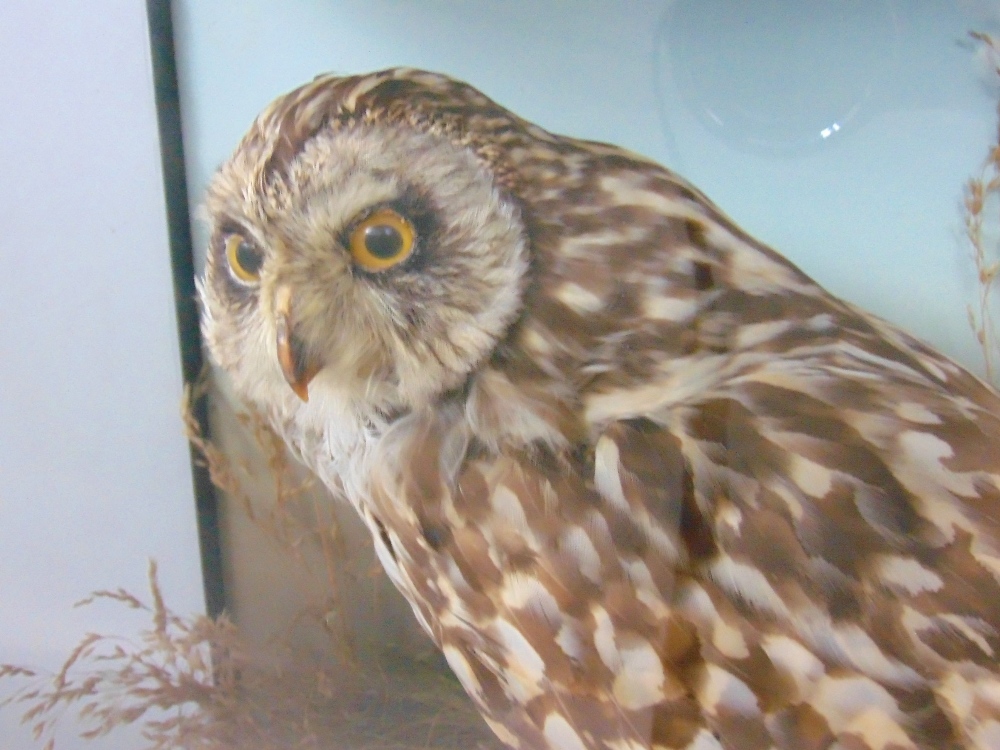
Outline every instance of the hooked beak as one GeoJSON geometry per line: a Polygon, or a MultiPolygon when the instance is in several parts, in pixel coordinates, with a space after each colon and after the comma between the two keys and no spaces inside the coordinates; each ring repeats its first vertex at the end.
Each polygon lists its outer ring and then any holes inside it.
{"type": "Polygon", "coordinates": [[[294,335],[291,314],[291,291],[288,286],[283,285],[278,288],[275,296],[276,322],[276,340],[278,361],[285,379],[295,394],[304,402],[308,401],[308,385],[322,367],[309,361],[301,343],[294,335]]]}

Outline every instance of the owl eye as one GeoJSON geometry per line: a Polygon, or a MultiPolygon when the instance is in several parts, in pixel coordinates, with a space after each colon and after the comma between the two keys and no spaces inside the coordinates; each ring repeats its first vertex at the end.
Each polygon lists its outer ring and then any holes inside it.
{"type": "Polygon", "coordinates": [[[412,253],[415,241],[415,232],[409,221],[398,213],[390,209],[385,208],[377,211],[355,226],[350,235],[349,242],[350,252],[355,263],[366,271],[381,271],[401,263],[412,253]]]}
{"type": "Polygon", "coordinates": [[[253,283],[259,280],[260,272],[264,260],[262,252],[241,235],[233,233],[227,237],[225,246],[227,260],[232,271],[237,278],[246,283],[253,283]]]}

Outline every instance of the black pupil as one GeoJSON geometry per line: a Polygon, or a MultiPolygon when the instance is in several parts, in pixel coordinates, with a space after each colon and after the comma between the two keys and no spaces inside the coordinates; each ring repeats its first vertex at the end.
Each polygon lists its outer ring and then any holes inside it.
{"type": "Polygon", "coordinates": [[[364,244],[369,253],[375,257],[382,259],[391,259],[398,255],[403,247],[403,237],[395,227],[389,225],[381,224],[366,228],[364,234],[364,244]]]}
{"type": "Polygon", "coordinates": [[[243,241],[238,246],[236,252],[236,260],[245,273],[249,275],[258,275],[263,262],[263,256],[258,250],[247,242],[243,241]]]}

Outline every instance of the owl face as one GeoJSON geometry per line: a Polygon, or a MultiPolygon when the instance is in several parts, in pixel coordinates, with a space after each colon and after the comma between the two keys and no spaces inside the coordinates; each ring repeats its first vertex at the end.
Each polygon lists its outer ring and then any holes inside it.
{"type": "Polygon", "coordinates": [[[206,205],[212,227],[203,286],[204,336],[218,363],[232,376],[237,393],[264,407],[299,408],[333,399],[385,410],[417,407],[458,386],[493,347],[519,311],[527,265],[524,234],[516,204],[497,187],[488,166],[471,151],[434,132],[370,122],[327,122],[274,128],[273,111],[263,113],[237,152],[218,172],[208,191],[206,205]]]}

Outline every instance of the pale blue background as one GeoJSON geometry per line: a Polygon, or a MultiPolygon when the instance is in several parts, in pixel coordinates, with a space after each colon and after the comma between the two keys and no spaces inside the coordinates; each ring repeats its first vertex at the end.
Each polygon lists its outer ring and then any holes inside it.
{"type": "Polygon", "coordinates": [[[1000,11],[995,0],[638,0],[626,2],[500,2],[276,0],[174,0],[191,191],[196,203],[214,168],[226,157],[257,112],[272,98],[324,71],[351,73],[398,65],[432,68],[465,79],[516,112],[556,132],[614,142],[653,157],[693,180],[750,232],[778,248],[834,292],[894,320],[977,369],[981,360],[966,319],[966,305],[974,290],[974,274],[961,233],[961,186],[979,166],[995,128],[997,90],[966,34],[971,29],[996,31],[1000,11]],[[841,127],[824,140],[819,132],[835,123],[841,127]]]}

